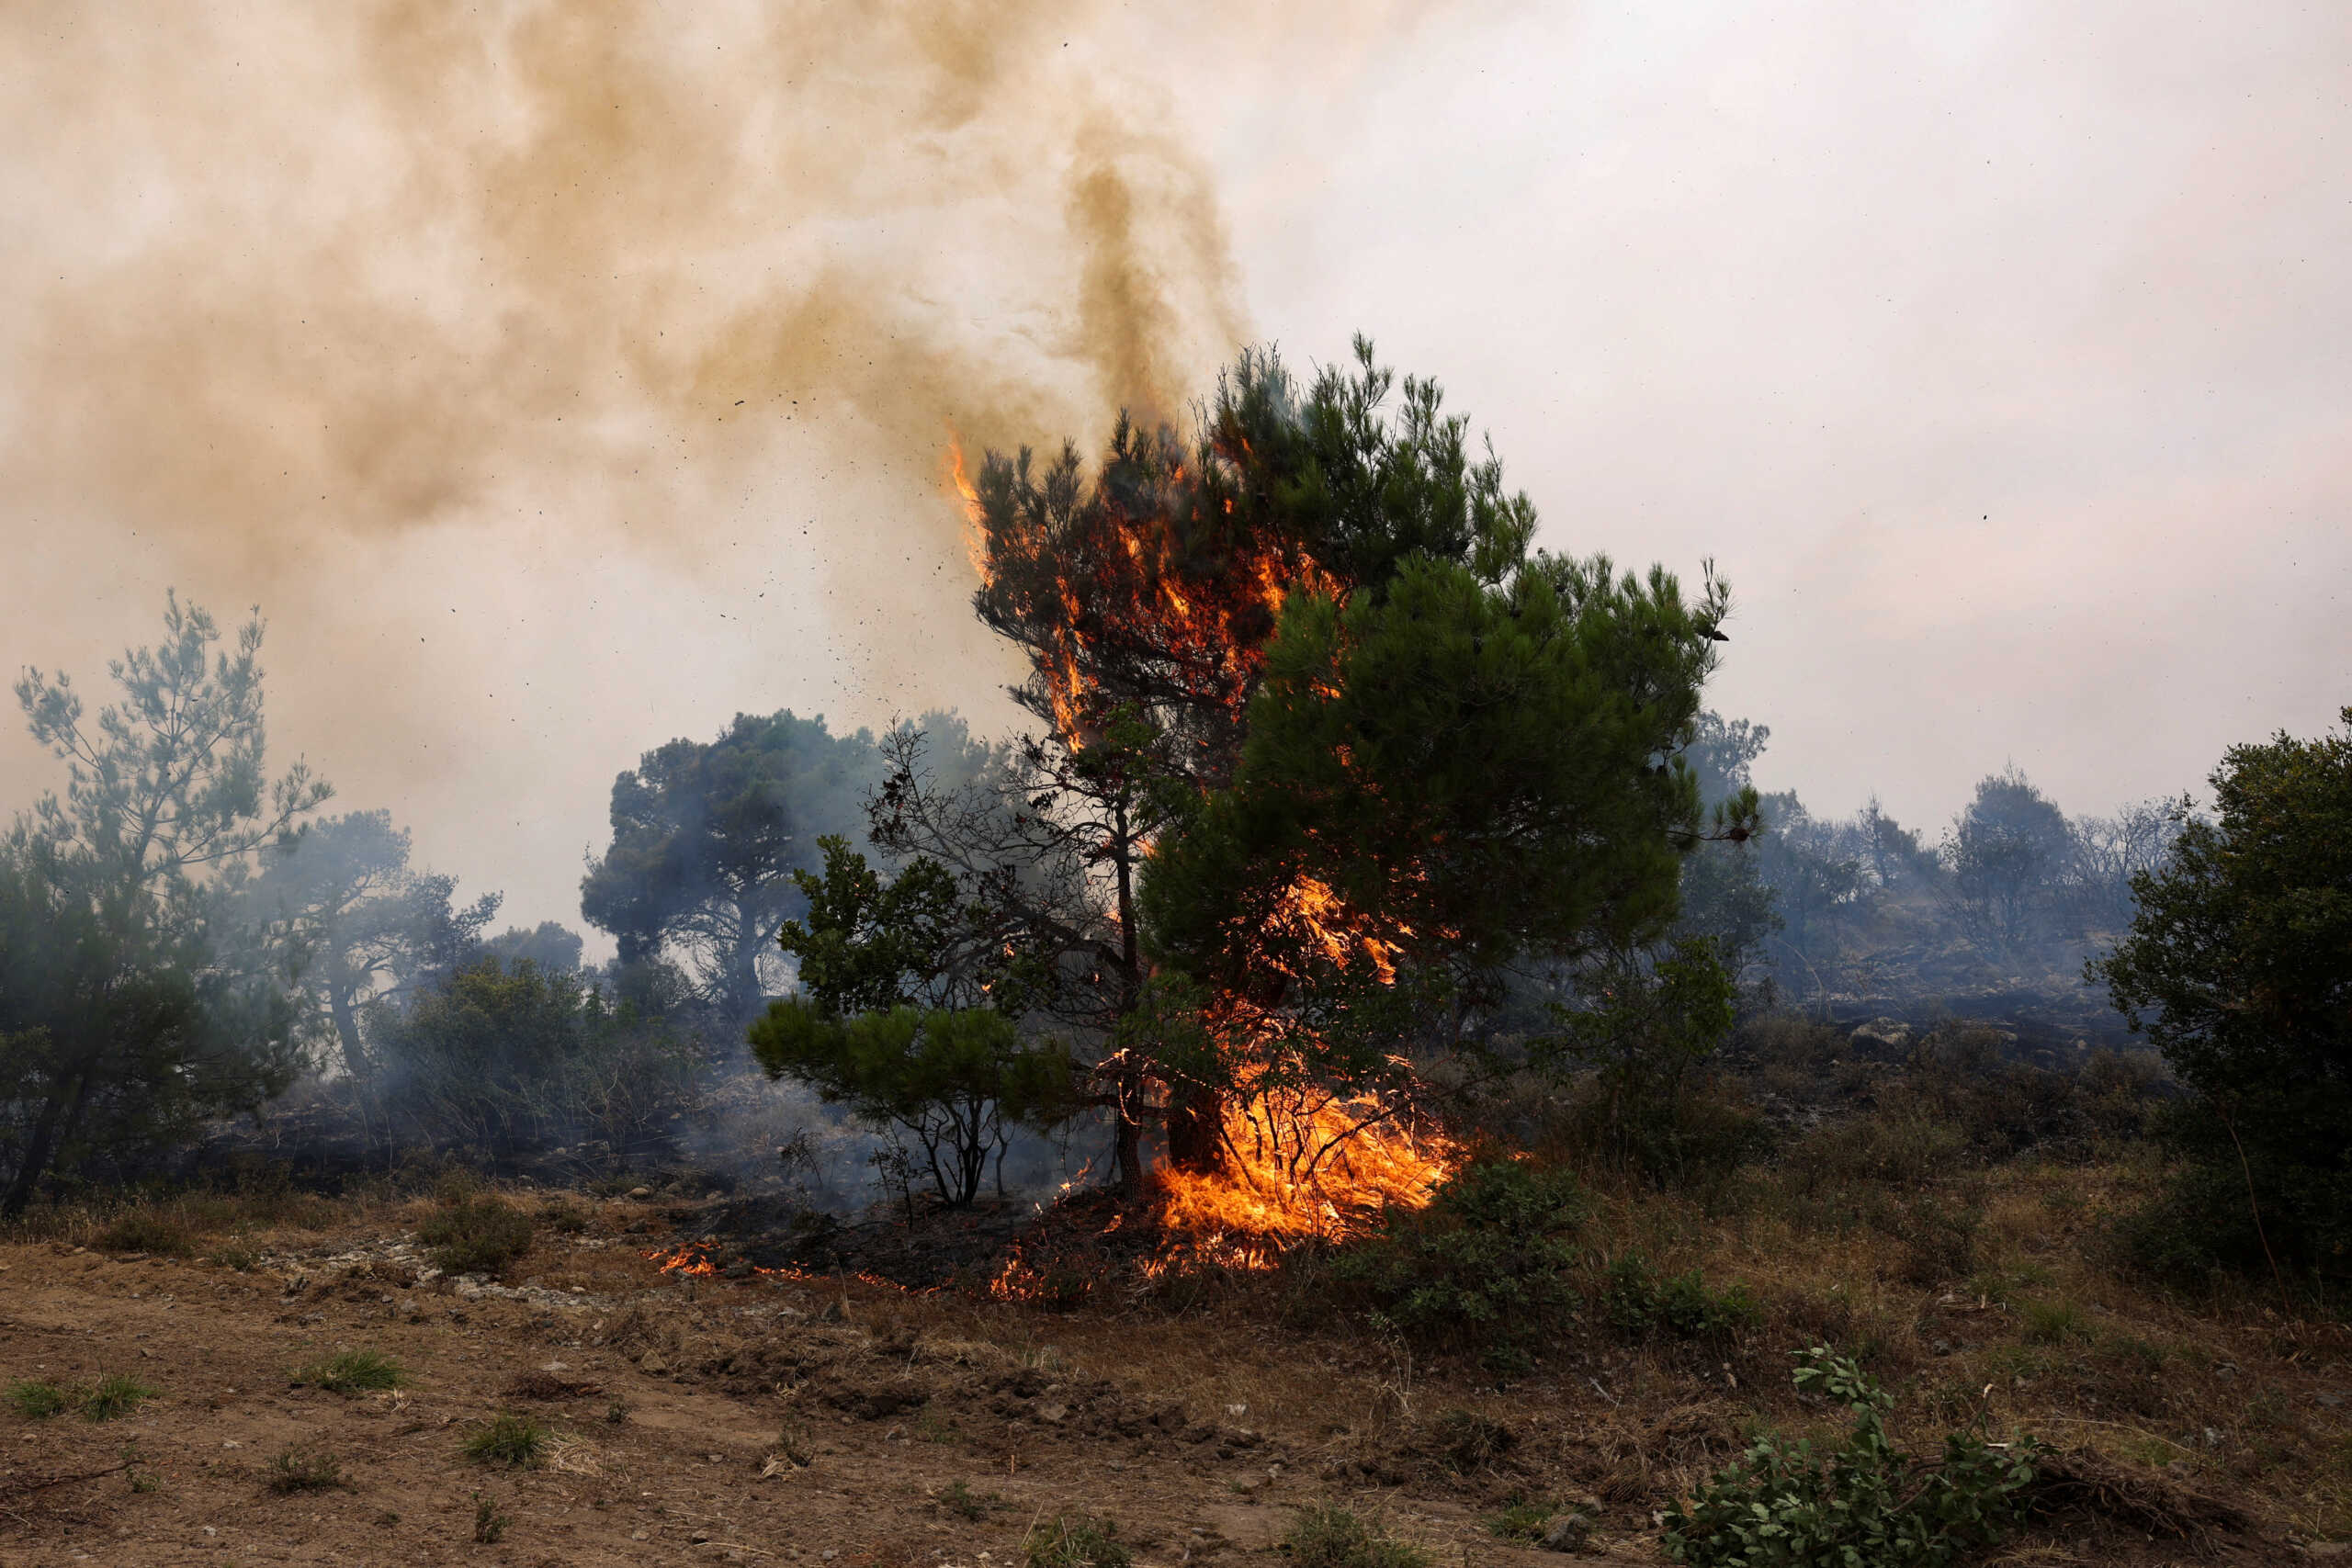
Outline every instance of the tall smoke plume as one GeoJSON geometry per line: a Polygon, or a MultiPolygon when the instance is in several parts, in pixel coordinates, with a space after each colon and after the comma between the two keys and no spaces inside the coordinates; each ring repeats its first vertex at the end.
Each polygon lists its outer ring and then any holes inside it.
{"type": "MultiPolygon", "coordinates": [[[[1095,0],[893,0],[867,5],[408,0],[323,6],[254,3],[133,8],[38,3],[0,11],[0,197],[10,215],[0,251],[0,489],[30,563],[6,597],[7,662],[81,668],[145,630],[168,581],[228,612],[258,599],[271,611],[276,728],[342,779],[353,803],[450,812],[461,758],[477,800],[534,787],[563,821],[548,895],[575,876],[582,806],[639,747],[709,724],[689,694],[729,690],[713,709],[811,702],[807,690],[887,689],[857,719],[987,691],[1003,675],[971,628],[941,455],[951,429],[974,445],[1096,434],[1116,406],[1169,418],[1247,331],[1215,189],[1147,78],[1114,57],[1095,0]],[[744,640],[768,679],[680,649],[656,682],[642,668],[689,612],[752,622],[744,640]],[[511,727],[545,725],[536,767],[491,754],[511,727]],[[913,690],[922,667],[960,671],[962,688],[913,690]],[[568,678],[597,688],[603,716],[560,690],[568,678]]],[[[13,736],[0,750],[8,804],[47,783],[49,765],[13,736]]],[[[426,829],[446,861],[473,845],[426,829]]]]}

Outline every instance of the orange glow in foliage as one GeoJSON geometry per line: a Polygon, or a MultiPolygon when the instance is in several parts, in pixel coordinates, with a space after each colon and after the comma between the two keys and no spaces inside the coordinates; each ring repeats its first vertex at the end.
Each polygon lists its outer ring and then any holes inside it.
{"type": "MultiPolygon", "coordinates": [[[[1191,702],[1222,706],[1238,718],[1263,671],[1267,630],[1295,588],[1338,599],[1344,586],[1296,544],[1244,537],[1219,542],[1227,553],[1212,574],[1193,567],[1170,520],[1179,505],[1122,512],[1106,519],[1115,537],[1082,565],[1062,556],[1046,562],[1062,613],[1046,646],[1031,649],[1033,666],[1045,683],[1056,728],[1072,751],[1083,750],[1099,706],[1089,627],[1117,626],[1161,657],[1161,675],[1191,702]]],[[[1210,1175],[1163,1169],[1159,1176],[1163,1226],[1188,1238],[1150,1266],[1160,1269],[1183,1254],[1237,1268],[1268,1268],[1284,1247],[1308,1238],[1340,1239],[1362,1231],[1386,1207],[1422,1208],[1463,1157],[1449,1139],[1408,1126],[1396,1104],[1378,1096],[1272,1087],[1228,1097],[1223,1111],[1226,1168],[1210,1175]]],[[[1342,968],[1367,962],[1381,985],[1396,981],[1398,929],[1380,931],[1318,879],[1299,876],[1268,923],[1292,945],[1342,968]]],[[[990,537],[958,446],[951,446],[951,468],[967,512],[967,535],[982,584],[994,587],[1001,560],[1044,561],[1055,542],[1020,534],[990,537]]],[[[999,1298],[1023,1299],[1041,1288],[1034,1270],[1016,1255],[990,1286],[999,1298]]],[[[1229,998],[1217,1010],[1238,1028],[1247,1010],[1229,998]]]]}

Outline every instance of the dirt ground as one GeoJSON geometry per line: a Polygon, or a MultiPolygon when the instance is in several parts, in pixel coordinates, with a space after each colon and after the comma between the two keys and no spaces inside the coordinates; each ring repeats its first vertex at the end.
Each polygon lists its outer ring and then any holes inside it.
{"type": "MultiPolygon", "coordinates": [[[[229,1260],[109,1255],[60,1240],[0,1247],[0,1378],[79,1385],[125,1374],[156,1392],[120,1419],[0,1417],[0,1563],[480,1563],[538,1565],[802,1562],[844,1568],[1010,1568],[1035,1522],[1067,1511],[1108,1518],[1140,1564],[1268,1563],[1300,1505],[1329,1500],[1377,1514],[1445,1568],[1457,1564],[1658,1562],[1654,1508],[1744,1443],[1754,1420],[1733,1362],[1671,1371],[1600,1350],[1503,1391],[1428,1370],[1374,1340],[1296,1336],[1265,1317],[1209,1307],[1074,1313],[818,1278],[675,1279],[648,1262],[645,1210],[607,1202],[582,1235],[544,1234],[504,1287],[430,1276],[398,1212],[355,1214],[342,1229],[256,1237],[229,1260]],[[1598,1524],[1583,1552],[1566,1557],[1493,1534],[1498,1510],[1522,1499],[1589,1510],[1598,1524]],[[297,1369],[349,1349],[381,1351],[403,1369],[402,1387],[344,1395],[292,1382],[297,1369]],[[508,1470],[468,1459],[464,1442],[506,1411],[531,1416],[551,1434],[537,1466],[508,1470]],[[272,1489],[273,1466],[287,1453],[334,1461],[344,1484],[292,1493],[272,1489]],[[483,1508],[503,1529],[477,1541],[483,1508]]],[[[2052,1563],[2301,1561],[2306,1549],[2266,1527],[2186,1544],[2095,1514],[2045,1521],[2003,1561],[2052,1563]]]]}

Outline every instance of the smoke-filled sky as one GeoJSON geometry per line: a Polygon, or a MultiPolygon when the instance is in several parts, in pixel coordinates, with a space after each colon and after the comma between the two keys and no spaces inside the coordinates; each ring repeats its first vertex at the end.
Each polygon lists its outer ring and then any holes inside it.
{"type": "MultiPolygon", "coordinates": [[[[1716,705],[1774,728],[1760,780],[1841,813],[1875,790],[1900,818],[1939,826],[1980,775],[2015,761],[2073,812],[2195,786],[2230,741],[2329,727],[2352,675],[2352,12],[2336,6],[2122,4],[1444,5],[1125,7],[1099,0],[894,0],[884,5],[248,2],[129,8],[25,0],[0,17],[0,663],[70,669],[96,696],[107,654],[152,636],[167,584],[231,618],[255,602],[267,613],[273,745],[414,827],[421,857],[528,920],[576,918],[582,857],[601,848],[610,779],[652,744],[784,705],[855,725],[944,704],[1002,725],[1008,662],[974,624],[945,442],[1097,441],[1116,404],[1176,413],[1238,343],[1270,339],[1306,367],[1370,331],[1392,363],[1442,378],[1543,510],[1551,547],[1724,571],[1740,598],[1716,705]]],[[[0,744],[0,807],[26,805],[57,771],[13,726],[0,744]]]]}

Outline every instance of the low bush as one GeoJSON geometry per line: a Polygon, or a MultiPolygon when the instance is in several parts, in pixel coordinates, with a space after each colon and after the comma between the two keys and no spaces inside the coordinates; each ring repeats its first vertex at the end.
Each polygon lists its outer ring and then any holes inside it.
{"type": "Polygon", "coordinates": [[[85,1417],[94,1422],[103,1422],[130,1415],[145,1401],[155,1396],[159,1391],[125,1375],[113,1374],[103,1378],[80,1399],[80,1406],[85,1417]]]}
{"type": "Polygon", "coordinates": [[[2074,1341],[2087,1342],[2096,1337],[2090,1322],[2081,1308],[2068,1301],[2028,1301],[2020,1308],[2023,1321],[2022,1337],[2029,1343],[2054,1345],[2074,1341]]]}
{"type": "Polygon", "coordinates": [[[1512,1370],[1526,1358],[1525,1346],[1572,1315],[1577,1297],[1569,1274],[1578,1255],[1568,1236],[1586,1212],[1581,1190],[1572,1177],[1513,1160],[1493,1159],[1469,1163],[1442,1188],[1429,1209],[1415,1214],[1392,1214],[1380,1231],[1363,1242],[1328,1255],[1321,1278],[1300,1282],[1319,1302],[1333,1296],[1363,1311],[1376,1325],[1433,1348],[1482,1352],[1501,1370],[1512,1370]]]}
{"type": "Polygon", "coordinates": [[[542,1461],[552,1433],[546,1426],[532,1417],[503,1412],[464,1443],[464,1455],[477,1462],[513,1469],[536,1467],[542,1461]]]}
{"type": "Polygon", "coordinates": [[[498,1274],[530,1249],[534,1229],[532,1218],[492,1196],[468,1197],[440,1209],[417,1228],[418,1242],[429,1248],[429,1261],[447,1274],[498,1274]]]}
{"type": "Polygon", "coordinates": [[[1031,1529],[1022,1546],[1026,1568],[1129,1568],[1133,1555],[1115,1540],[1115,1526],[1106,1519],[1082,1514],[1065,1514],[1039,1519],[1031,1529]]]}
{"type": "Polygon", "coordinates": [[[1433,1559],[1427,1551],[1397,1539],[1385,1523],[1331,1503],[1306,1506],[1281,1542],[1281,1550],[1290,1559],[1291,1568],[1427,1568],[1433,1559]]]}
{"type": "Polygon", "coordinates": [[[177,1257],[189,1254],[194,1248],[194,1236],[185,1216],[141,1202],[121,1210],[101,1229],[92,1244],[100,1250],[177,1257]]]}
{"type": "Polygon", "coordinates": [[[299,1385],[313,1385],[339,1394],[394,1389],[405,1382],[405,1373],[396,1361],[379,1351],[353,1349],[314,1361],[298,1371],[290,1381],[299,1385]]]}
{"type": "Polygon", "coordinates": [[[473,1526],[473,1540],[476,1544],[495,1544],[502,1540],[511,1522],[511,1517],[497,1508],[494,1499],[478,1492],[473,1495],[475,1508],[473,1526]]]}
{"type": "Polygon", "coordinates": [[[1974,1432],[1950,1433],[1940,1461],[1926,1461],[1895,1449],[1884,1431],[1883,1416],[1893,1400],[1855,1361],[1817,1346],[1800,1355],[1795,1378],[1799,1389],[1824,1394],[1847,1407],[1853,1423],[1838,1449],[1817,1456],[1808,1441],[1790,1445],[1769,1434],[1750,1447],[1741,1460],[1667,1511],[1663,1546],[1670,1561],[1703,1568],[1938,1568],[1998,1540],[2019,1515],[2035,1475],[2038,1446],[2030,1438],[1997,1448],[1974,1432]]]}
{"type": "Polygon", "coordinates": [[[268,1479],[269,1491],[284,1495],[335,1489],[346,1485],[340,1462],[328,1454],[302,1451],[291,1448],[279,1451],[271,1463],[268,1479]]]}
{"type": "Polygon", "coordinates": [[[1657,1278],[1640,1251],[1624,1253],[1611,1265],[1597,1303],[1602,1318],[1618,1332],[1637,1340],[1663,1337],[1719,1344],[1762,1322],[1762,1309],[1744,1285],[1735,1283],[1720,1292],[1709,1291],[1699,1269],[1664,1280],[1657,1278]]]}
{"type": "Polygon", "coordinates": [[[19,1380],[9,1383],[6,1396],[10,1406],[21,1416],[29,1420],[49,1419],[71,1408],[76,1401],[74,1392],[50,1382],[19,1380]]]}

